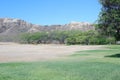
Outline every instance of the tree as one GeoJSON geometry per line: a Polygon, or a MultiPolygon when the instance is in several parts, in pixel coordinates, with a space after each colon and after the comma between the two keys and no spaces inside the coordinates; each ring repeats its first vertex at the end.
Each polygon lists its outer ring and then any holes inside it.
{"type": "Polygon", "coordinates": [[[100,10],[102,10],[100,14],[99,21],[98,19],[98,24],[99,32],[103,35],[109,37],[114,37],[117,39],[115,40],[120,40],[120,0],[99,0],[99,1],[102,5],[102,9],[100,10]]]}

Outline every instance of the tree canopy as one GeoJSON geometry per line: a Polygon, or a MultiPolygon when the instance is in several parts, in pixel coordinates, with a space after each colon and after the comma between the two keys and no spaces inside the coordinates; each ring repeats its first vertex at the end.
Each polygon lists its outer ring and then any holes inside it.
{"type": "Polygon", "coordinates": [[[114,37],[117,39],[115,40],[120,40],[120,0],[99,0],[99,1],[102,6],[101,12],[100,15],[98,22],[98,24],[99,32],[103,35],[109,37],[114,37]]]}

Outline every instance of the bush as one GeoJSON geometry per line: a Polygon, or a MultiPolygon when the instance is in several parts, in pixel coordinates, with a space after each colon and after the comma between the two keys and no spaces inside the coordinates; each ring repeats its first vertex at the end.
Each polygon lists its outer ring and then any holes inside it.
{"type": "Polygon", "coordinates": [[[114,37],[109,37],[106,39],[106,43],[109,44],[115,44],[116,41],[114,37]]]}
{"type": "Polygon", "coordinates": [[[97,37],[90,37],[89,40],[89,44],[91,44],[95,45],[99,44],[99,41],[97,37]]]}
{"type": "Polygon", "coordinates": [[[31,44],[32,43],[33,44],[37,44],[41,42],[43,39],[44,41],[46,37],[46,33],[42,33],[41,31],[41,33],[37,32],[38,33],[29,33],[23,34],[21,35],[22,41],[22,43],[26,43],[31,44]]]}
{"type": "Polygon", "coordinates": [[[67,43],[65,44],[72,45],[76,44],[76,42],[75,38],[71,37],[67,38],[66,38],[65,42],[67,43]]]}

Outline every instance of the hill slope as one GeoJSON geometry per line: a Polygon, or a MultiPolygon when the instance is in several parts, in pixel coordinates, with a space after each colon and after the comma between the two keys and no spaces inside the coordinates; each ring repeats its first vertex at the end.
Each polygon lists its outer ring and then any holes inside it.
{"type": "Polygon", "coordinates": [[[45,25],[47,26],[42,25],[38,25],[26,22],[26,21],[18,19],[6,18],[0,18],[0,34],[3,35],[8,35],[13,34],[11,35],[18,34],[28,32],[35,32],[48,31],[63,30],[79,30],[83,31],[94,30],[94,26],[92,24],[84,22],[72,22],[68,24],[62,25],[45,25]]]}

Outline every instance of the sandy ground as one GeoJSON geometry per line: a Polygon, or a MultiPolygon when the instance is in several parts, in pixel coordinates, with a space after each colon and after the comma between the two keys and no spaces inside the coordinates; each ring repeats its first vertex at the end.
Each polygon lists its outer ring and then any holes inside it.
{"type": "Polygon", "coordinates": [[[51,60],[53,59],[65,57],[65,56],[70,55],[77,51],[86,50],[90,50],[99,49],[103,47],[101,46],[87,46],[73,45],[69,46],[63,45],[57,45],[51,44],[47,45],[43,44],[45,45],[40,44],[42,45],[27,45],[12,43],[4,43],[0,42],[0,62],[16,62],[21,61],[19,62],[24,61],[38,61],[47,60],[51,60]]]}

